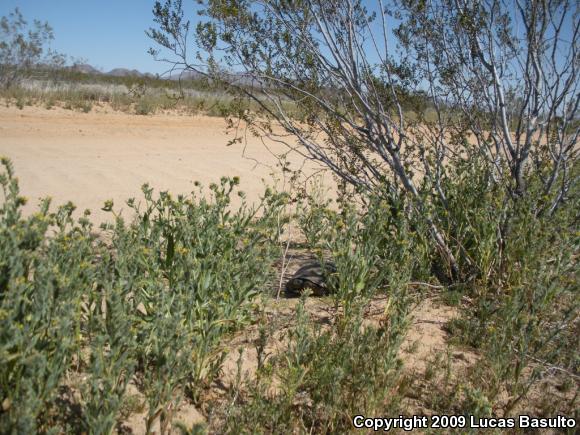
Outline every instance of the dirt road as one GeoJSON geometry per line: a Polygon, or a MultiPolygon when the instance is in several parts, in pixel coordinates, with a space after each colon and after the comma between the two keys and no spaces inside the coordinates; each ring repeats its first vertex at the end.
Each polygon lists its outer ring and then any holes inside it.
{"type": "MultiPolygon", "coordinates": [[[[95,223],[111,217],[100,209],[106,199],[113,199],[117,210],[123,209],[123,216],[129,215],[125,200],[131,197],[141,198],[140,186],[146,181],[157,190],[168,190],[175,194],[192,192],[196,180],[206,186],[224,175],[241,177],[241,188],[252,202],[257,200],[264,189],[263,181],[273,184],[272,172],[281,173],[275,167],[276,160],[258,138],[248,137],[245,152],[241,144],[225,146],[233,136],[226,134],[224,119],[198,116],[164,115],[142,116],[115,112],[101,108],[86,114],[58,108],[49,110],[38,107],[27,107],[23,109],[1,106],[0,111],[0,154],[12,158],[21,187],[21,191],[29,200],[25,210],[27,214],[35,210],[41,197],[51,196],[55,205],[71,200],[76,204],[80,213],[86,208],[91,209],[95,223]]],[[[286,148],[269,142],[269,148],[277,154],[286,148]]],[[[295,155],[292,160],[297,166],[301,158],[295,155]]],[[[309,165],[306,170],[314,171],[314,165],[309,165]]]]}

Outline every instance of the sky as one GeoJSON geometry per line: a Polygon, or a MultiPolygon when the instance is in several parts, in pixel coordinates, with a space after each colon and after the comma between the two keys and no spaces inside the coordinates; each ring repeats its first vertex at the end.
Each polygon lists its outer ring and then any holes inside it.
{"type": "MultiPolygon", "coordinates": [[[[74,59],[83,61],[102,71],[107,72],[114,68],[136,69],[142,72],[163,73],[168,69],[168,65],[154,60],[147,52],[150,47],[161,48],[146,36],[145,31],[154,26],[152,10],[155,0],[0,0],[0,16],[5,16],[18,7],[26,20],[30,23],[35,19],[49,23],[53,29],[55,38],[51,44],[51,48],[74,59]]],[[[191,12],[186,15],[194,22],[197,15],[195,1],[184,1],[184,7],[191,12]]],[[[376,0],[365,0],[367,6],[372,5],[371,9],[377,5],[376,0]]]]}
{"type": "Polygon", "coordinates": [[[5,16],[17,6],[26,20],[31,23],[34,19],[46,21],[52,26],[55,38],[51,45],[53,49],[77,59],[81,58],[100,70],[109,71],[114,68],[123,68],[136,69],[142,72],[161,73],[167,69],[163,64],[154,60],[146,51],[156,44],[145,35],[146,30],[154,24],[152,10],[155,0],[0,0],[0,16],[5,16]]]}
{"type": "MultiPolygon", "coordinates": [[[[35,19],[46,21],[53,27],[55,38],[50,47],[75,59],[81,59],[100,70],[107,72],[114,68],[136,69],[142,72],[161,73],[167,71],[168,65],[156,61],[147,52],[150,47],[160,48],[146,36],[145,31],[154,25],[152,10],[155,0],[0,0],[0,16],[4,16],[18,7],[27,21],[31,22],[35,19]]],[[[195,19],[195,1],[184,1],[184,6],[191,9],[190,18],[195,19]]],[[[570,13],[570,22],[565,25],[563,37],[571,36],[573,19],[570,13]]],[[[377,5],[376,0],[365,0],[363,1],[372,11],[377,5]]],[[[389,42],[392,49],[394,40],[389,42]]]]}
{"type": "MultiPolygon", "coordinates": [[[[142,72],[158,73],[162,74],[168,68],[167,64],[155,61],[147,52],[150,47],[159,48],[144,32],[154,25],[152,11],[155,0],[0,0],[0,17],[5,16],[18,7],[26,20],[30,23],[35,19],[49,23],[53,29],[55,38],[50,47],[75,59],[80,59],[102,71],[107,72],[114,68],[136,69],[142,72]]],[[[190,8],[189,18],[195,21],[195,1],[184,1],[184,8],[190,8]]],[[[364,0],[371,9],[376,7],[376,0],[364,0]]]]}

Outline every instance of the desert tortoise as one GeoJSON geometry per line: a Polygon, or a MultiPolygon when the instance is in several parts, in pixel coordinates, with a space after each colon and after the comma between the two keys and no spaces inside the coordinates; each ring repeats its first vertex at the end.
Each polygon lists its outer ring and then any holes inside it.
{"type": "Polygon", "coordinates": [[[317,296],[322,296],[327,295],[332,291],[328,284],[328,275],[336,272],[336,266],[331,262],[325,262],[323,266],[319,261],[313,260],[306,263],[299,268],[286,284],[285,289],[286,295],[292,297],[300,296],[303,291],[308,288],[312,290],[313,294],[317,296]]]}

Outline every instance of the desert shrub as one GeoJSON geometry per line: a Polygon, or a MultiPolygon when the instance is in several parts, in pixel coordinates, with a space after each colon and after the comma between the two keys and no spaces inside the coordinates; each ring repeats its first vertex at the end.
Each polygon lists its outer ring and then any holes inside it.
{"type": "MultiPolygon", "coordinates": [[[[515,413],[546,367],[578,373],[578,192],[570,189],[568,200],[552,212],[545,208],[541,191],[530,176],[528,193],[515,200],[497,186],[496,174],[481,160],[450,162],[443,178],[446,200],[421,192],[434,215],[458,262],[460,281],[448,281],[437,271],[439,255],[432,251],[429,232],[412,201],[390,184],[373,194],[344,195],[334,205],[320,197],[305,195],[295,216],[306,240],[305,247],[322,262],[333,261],[337,270],[328,277],[332,292],[327,323],[309,314],[302,300],[281,352],[265,355],[265,343],[274,336],[263,318],[259,326],[257,377],[231,387],[224,413],[209,421],[211,431],[276,432],[280,430],[334,432],[350,427],[352,415],[398,415],[406,381],[397,355],[407,328],[411,298],[409,281],[439,281],[461,315],[447,327],[455,341],[471,347],[480,356],[467,375],[458,380],[451,373],[451,362],[428,365],[425,375],[441,382],[426,404],[432,411],[482,415],[515,413]],[[381,301],[379,318],[368,319],[369,307],[376,307],[378,295],[381,301]]],[[[119,422],[128,383],[133,382],[145,397],[148,429],[158,422],[165,432],[182,399],[199,404],[207,387],[218,376],[226,351],[225,339],[257,318],[256,297],[270,288],[273,260],[280,255],[278,237],[287,220],[284,212],[287,196],[267,190],[259,206],[232,208],[231,199],[240,180],[224,178],[211,186],[207,198],[201,190],[178,197],[143,186],[143,200],[128,200],[135,217],[129,222],[114,214],[114,223],[102,226],[110,242],[94,239],[87,215],[74,222],[72,203],[50,212],[48,200],[42,202],[39,212],[25,219],[20,210],[24,203],[10,162],[4,159],[0,179],[5,197],[0,212],[0,432],[15,433],[55,430],[111,433],[119,422]],[[57,398],[62,385],[79,391],[80,422],[76,428],[58,419],[57,398]],[[78,386],[71,381],[85,374],[78,386]]],[[[574,410],[574,398],[569,404],[552,402],[550,410],[574,410]]],[[[108,202],[104,209],[113,212],[113,204],[108,202]]]]}
{"type": "MultiPolygon", "coordinates": [[[[109,103],[114,110],[141,115],[155,114],[160,110],[172,110],[190,115],[200,114],[220,117],[257,110],[257,104],[251,101],[235,99],[218,87],[209,88],[200,82],[184,82],[180,84],[174,81],[150,78],[140,79],[133,77],[112,77],[104,75],[95,76],[63,70],[55,70],[53,80],[39,80],[29,79],[7,88],[0,87],[0,97],[5,99],[8,106],[13,103],[19,108],[34,104],[44,105],[48,109],[58,104],[68,110],[77,110],[88,113],[95,104],[109,103]]],[[[283,105],[289,104],[283,101],[283,105]]]]}
{"type": "Polygon", "coordinates": [[[141,97],[135,104],[135,113],[138,115],[146,115],[151,114],[155,112],[155,106],[154,102],[150,99],[145,97],[141,97]]]}
{"type": "Polygon", "coordinates": [[[493,181],[491,168],[473,161],[452,165],[446,188],[450,193],[447,204],[435,203],[436,207],[445,208],[444,228],[459,260],[465,281],[460,290],[473,301],[462,310],[462,317],[451,325],[451,330],[463,342],[479,349],[484,357],[474,373],[485,382],[479,382],[479,395],[491,401],[497,400],[500,393],[506,390],[511,399],[501,405],[505,412],[511,412],[545,371],[545,365],[561,367],[573,373],[578,372],[578,310],[579,306],[577,257],[579,242],[575,224],[577,220],[578,192],[569,191],[569,200],[552,213],[545,210],[543,193],[537,181],[530,176],[528,194],[514,201],[493,181]]]}
{"type": "MultiPolygon", "coordinates": [[[[439,223],[458,263],[460,274],[457,281],[447,281],[448,274],[440,273],[440,256],[429,247],[429,233],[412,210],[413,205],[389,189],[382,194],[366,199],[363,206],[354,207],[352,202],[340,203],[337,212],[329,208],[329,203],[316,198],[309,201],[301,225],[309,246],[318,251],[320,260],[332,258],[337,265],[337,273],[330,277],[336,289],[335,304],[345,309],[356,300],[361,301],[378,290],[388,292],[406,285],[412,279],[441,280],[447,297],[455,300],[462,316],[449,325],[449,329],[459,342],[473,347],[481,356],[467,377],[451,388],[442,402],[452,407],[436,408],[440,411],[484,415],[492,408],[501,414],[514,412],[545,372],[555,367],[573,374],[578,372],[578,277],[577,261],[579,242],[577,228],[578,191],[567,191],[568,200],[552,213],[547,210],[540,185],[531,175],[528,179],[528,194],[514,200],[498,185],[497,176],[486,162],[475,158],[451,162],[445,169],[445,202],[434,196],[428,200],[429,207],[438,209],[433,215],[441,217],[439,223]]],[[[560,411],[573,409],[575,405],[563,403],[559,398],[560,411]]]]}
{"type": "Polygon", "coordinates": [[[222,337],[250,320],[251,302],[265,287],[271,274],[269,265],[276,251],[274,223],[282,205],[282,197],[272,194],[265,197],[261,216],[257,217],[258,210],[244,206],[234,214],[229,210],[230,196],[238,180],[223,178],[220,185],[211,185],[213,201],[188,199],[180,196],[176,199],[164,192],[154,201],[150,187],[144,185],[145,207],[142,211],[133,201],[128,202],[137,211],[137,218],[131,227],[125,228],[121,222],[116,225],[114,243],[117,250],[128,254],[125,267],[132,271],[135,304],[142,306],[139,317],[137,339],[140,345],[136,353],[141,370],[140,379],[149,400],[151,422],[157,416],[166,417],[171,404],[180,397],[177,390],[186,391],[193,398],[218,372],[224,353],[219,344],[222,337]]]}
{"type": "Polygon", "coordinates": [[[347,305],[354,298],[368,298],[380,291],[384,291],[404,285],[413,277],[423,278],[429,271],[428,261],[430,253],[426,245],[424,230],[405,213],[405,199],[397,192],[386,189],[379,194],[365,195],[359,203],[345,197],[338,200],[337,207],[333,208],[330,201],[322,199],[319,195],[307,195],[298,215],[300,228],[307,241],[307,247],[318,254],[320,262],[331,260],[337,265],[337,272],[329,277],[336,304],[347,305]]]}
{"type": "Polygon", "coordinates": [[[399,348],[407,330],[410,301],[407,284],[421,258],[420,241],[409,229],[402,215],[393,211],[395,197],[390,205],[383,197],[369,197],[365,208],[355,208],[346,201],[339,204],[338,210],[329,208],[329,202],[315,196],[307,199],[299,210],[300,226],[311,250],[317,252],[320,261],[334,261],[337,271],[329,276],[334,309],[327,325],[306,311],[303,298],[297,309],[295,325],[290,329],[287,347],[261,364],[256,381],[251,381],[245,394],[234,388],[232,403],[224,413],[224,419],[216,418],[223,426],[212,428],[217,431],[233,431],[270,433],[279,431],[328,433],[342,431],[351,426],[353,415],[387,415],[396,411],[402,396],[398,391],[402,364],[398,357],[399,348]],[[379,293],[386,298],[381,316],[373,323],[366,318],[370,302],[379,293]],[[272,393],[272,386],[278,386],[276,394],[272,393]]]}
{"type": "MultiPolygon", "coordinates": [[[[67,204],[53,213],[49,213],[49,201],[44,201],[39,212],[28,218],[22,218],[21,207],[25,201],[19,193],[10,162],[4,159],[5,171],[0,179],[5,197],[0,216],[0,401],[0,431],[4,433],[31,433],[51,427],[64,429],[54,411],[59,387],[66,385],[80,392],[81,425],[95,433],[110,433],[116,426],[128,381],[134,380],[149,403],[147,427],[160,418],[162,428],[166,429],[175,406],[186,395],[193,399],[217,374],[225,352],[220,340],[251,320],[254,299],[266,288],[270,275],[270,264],[277,251],[276,239],[285,197],[268,191],[259,207],[242,206],[236,210],[230,209],[231,196],[239,180],[222,178],[220,185],[211,185],[211,198],[179,196],[176,200],[164,191],[154,198],[152,189],[145,185],[143,209],[133,199],[128,202],[136,211],[135,219],[128,224],[117,215],[114,224],[104,225],[112,240],[107,245],[91,236],[91,225],[85,215],[75,223],[71,217],[75,206],[67,204]],[[77,385],[67,380],[78,372],[86,373],[86,380],[77,385]]],[[[106,203],[105,210],[112,210],[112,203],[106,203]]]]}
{"type": "Polygon", "coordinates": [[[47,100],[45,102],[45,108],[48,110],[52,109],[55,105],[55,100],[51,98],[47,98],[47,100]]]}
{"type": "Polygon", "coordinates": [[[2,409],[0,415],[0,432],[33,433],[37,427],[37,418],[46,413],[81,342],[78,334],[80,327],[83,295],[93,279],[94,270],[89,262],[91,247],[88,225],[72,225],[71,214],[74,208],[71,204],[59,208],[56,213],[49,213],[49,200],[44,201],[39,212],[28,218],[22,218],[20,209],[25,201],[19,194],[17,181],[13,176],[11,163],[3,159],[5,171],[0,178],[4,195],[4,202],[0,211],[0,377],[2,409]],[[45,238],[50,226],[56,232],[49,241],[45,238]]]}
{"type": "Polygon", "coordinates": [[[123,93],[121,94],[116,94],[112,95],[110,102],[111,106],[114,110],[119,111],[128,112],[131,106],[132,100],[131,102],[131,97],[123,93]]]}
{"type": "Polygon", "coordinates": [[[89,101],[79,101],[74,107],[74,108],[80,110],[84,113],[89,113],[92,109],[92,103],[89,101]]]}
{"type": "Polygon", "coordinates": [[[0,88],[8,88],[19,83],[25,78],[30,76],[35,68],[41,67],[47,70],[60,67],[64,64],[65,57],[50,49],[50,43],[54,38],[53,30],[48,23],[35,20],[31,23],[27,22],[18,8],[16,8],[5,16],[0,17],[0,88]]]}
{"type": "Polygon", "coordinates": [[[445,177],[442,183],[447,193],[444,201],[439,197],[434,198],[432,205],[441,220],[442,230],[449,239],[453,241],[451,248],[458,263],[460,274],[459,280],[469,280],[476,276],[485,279],[495,270],[499,270],[498,262],[501,257],[498,254],[500,230],[509,204],[504,189],[493,180],[492,168],[482,160],[474,156],[468,160],[459,159],[446,168],[445,177]]]}
{"type": "Polygon", "coordinates": [[[281,431],[327,433],[342,431],[351,426],[353,416],[359,414],[372,415],[395,411],[400,397],[396,392],[402,363],[397,359],[397,352],[406,328],[406,300],[393,295],[393,305],[377,325],[362,325],[362,310],[354,310],[348,321],[334,324],[327,330],[307,314],[302,300],[296,312],[296,325],[290,330],[287,350],[266,362],[262,370],[267,376],[260,376],[258,382],[250,386],[248,393],[235,396],[233,403],[227,410],[222,427],[212,428],[216,431],[234,431],[244,433],[272,433],[281,431]],[[278,390],[274,395],[271,391],[273,378],[279,380],[278,390]]]}

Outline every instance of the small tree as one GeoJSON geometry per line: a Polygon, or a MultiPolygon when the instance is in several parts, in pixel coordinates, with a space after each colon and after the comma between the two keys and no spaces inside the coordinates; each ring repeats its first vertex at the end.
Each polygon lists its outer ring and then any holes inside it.
{"type": "Polygon", "coordinates": [[[243,112],[238,115],[259,133],[294,147],[297,141],[307,156],[330,168],[340,179],[360,189],[379,191],[386,182],[401,187],[413,200],[414,210],[426,220],[436,245],[454,273],[458,272],[457,262],[439,227],[439,218],[429,206],[430,197],[447,205],[446,192],[442,185],[448,161],[482,158],[493,168],[493,182],[503,185],[515,202],[526,193],[528,178],[540,178],[544,191],[536,213],[553,212],[565,199],[574,180],[569,169],[576,158],[579,131],[577,116],[580,99],[578,75],[579,60],[578,49],[579,34],[578,3],[562,0],[515,2],[516,10],[502,0],[475,2],[464,0],[378,0],[370,11],[362,0],[257,0],[199,0],[201,19],[191,43],[191,25],[184,13],[181,0],[168,0],[155,4],[154,15],[158,28],[149,30],[149,36],[172,54],[164,59],[175,67],[194,71],[228,87],[237,97],[251,100],[261,109],[254,113],[243,112]],[[273,122],[283,127],[282,133],[272,127],[273,122]]]}
{"type": "Polygon", "coordinates": [[[46,47],[54,38],[52,29],[47,22],[35,20],[30,28],[18,8],[17,8],[7,16],[0,18],[0,87],[7,88],[21,80],[34,68],[41,66],[49,67],[62,66],[65,57],[46,47]]]}

